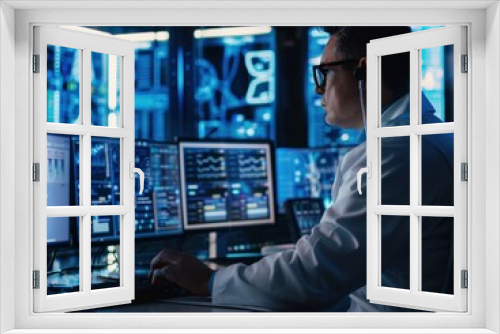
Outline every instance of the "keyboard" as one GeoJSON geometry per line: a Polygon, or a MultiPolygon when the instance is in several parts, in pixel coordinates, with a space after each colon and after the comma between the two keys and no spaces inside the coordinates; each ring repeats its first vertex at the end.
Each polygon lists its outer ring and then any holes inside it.
{"type": "Polygon", "coordinates": [[[165,280],[162,284],[158,285],[151,285],[151,280],[148,276],[149,268],[136,268],[135,273],[135,301],[148,301],[162,299],[167,299],[176,297],[192,295],[188,291],[182,288],[176,284],[165,280]]]}

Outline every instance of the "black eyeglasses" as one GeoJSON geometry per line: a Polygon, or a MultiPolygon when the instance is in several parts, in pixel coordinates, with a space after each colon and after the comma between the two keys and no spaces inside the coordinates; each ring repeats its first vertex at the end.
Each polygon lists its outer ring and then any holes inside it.
{"type": "Polygon", "coordinates": [[[342,60],[344,61],[339,61],[331,62],[313,66],[313,75],[316,86],[316,89],[321,90],[325,89],[326,83],[326,79],[328,71],[328,68],[331,67],[341,65],[345,65],[354,64],[359,62],[359,60],[342,60]]]}

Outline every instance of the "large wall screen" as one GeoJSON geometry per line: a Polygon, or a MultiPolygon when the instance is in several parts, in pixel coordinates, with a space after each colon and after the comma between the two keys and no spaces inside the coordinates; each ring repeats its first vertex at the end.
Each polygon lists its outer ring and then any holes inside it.
{"type": "Polygon", "coordinates": [[[195,43],[195,98],[196,112],[198,119],[198,137],[250,139],[259,138],[273,139],[274,135],[275,70],[276,66],[274,33],[272,27],[233,27],[222,28],[198,29],[194,31],[195,43]]]}

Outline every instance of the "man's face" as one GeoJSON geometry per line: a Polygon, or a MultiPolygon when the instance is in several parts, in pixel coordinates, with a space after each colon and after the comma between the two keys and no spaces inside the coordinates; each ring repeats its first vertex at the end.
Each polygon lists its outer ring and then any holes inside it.
{"type": "MultiPolygon", "coordinates": [[[[353,74],[354,70],[358,65],[352,66],[334,66],[328,69],[325,88],[321,90],[316,89],[316,92],[322,96],[321,103],[326,113],[325,120],[330,125],[335,125],[344,128],[353,128],[362,129],[364,125],[359,96],[358,83],[353,74]]],[[[321,59],[321,64],[345,60],[346,58],[336,47],[336,35],[329,39],[321,59]]]]}

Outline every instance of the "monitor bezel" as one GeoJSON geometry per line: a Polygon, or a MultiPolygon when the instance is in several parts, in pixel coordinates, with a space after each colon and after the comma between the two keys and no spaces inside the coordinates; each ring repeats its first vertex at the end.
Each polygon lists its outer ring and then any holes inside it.
{"type": "Polygon", "coordinates": [[[276,215],[275,176],[275,167],[274,144],[272,140],[245,140],[218,138],[216,139],[195,139],[177,138],[181,189],[181,215],[183,226],[185,232],[200,231],[222,231],[231,229],[235,227],[240,228],[246,228],[265,226],[275,226],[277,217],[276,215]],[[236,148],[262,148],[266,149],[266,158],[269,163],[268,173],[269,195],[269,218],[252,220],[238,221],[231,221],[212,223],[205,223],[193,225],[189,225],[187,217],[186,193],[185,184],[184,161],[183,148],[190,147],[224,148],[226,146],[236,148]]]}

